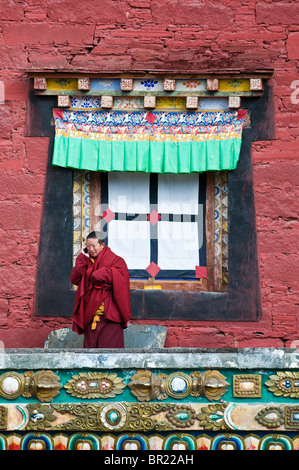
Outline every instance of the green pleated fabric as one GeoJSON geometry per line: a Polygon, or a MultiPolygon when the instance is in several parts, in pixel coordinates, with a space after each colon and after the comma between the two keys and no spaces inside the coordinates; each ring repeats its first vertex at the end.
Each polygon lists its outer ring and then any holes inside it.
{"type": "Polygon", "coordinates": [[[238,163],[241,145],[241,138],[232,138],[225,140],[188,141],[181,142],[159,141],[128,141],[124,140],[108,141],[69,137],[56,135],[55,138],[52,164],[60,167],[93,171],[110,171],[164,173],[187,173],[226,170],[234,170],[238,163]]]}

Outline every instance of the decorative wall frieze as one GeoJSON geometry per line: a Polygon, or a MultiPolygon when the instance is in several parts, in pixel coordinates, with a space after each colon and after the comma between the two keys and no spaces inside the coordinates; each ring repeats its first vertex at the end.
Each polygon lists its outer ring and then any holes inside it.
{"type": "Polygon", "coordinates": [[[11,401],[21,396],[28,398],[34,397],[43,402],[51,402],[63,389],[74,398],[87,400],[96,398],[109,399],[126,392],[131,394],[141,402],[147,401],[173,399],[181,401],[190,396],[196,398],[200,397],[212,401],[217,401],[228,392],[229,387],[232,386],[232,396],[239,399],[262,398],[262,387],[275,397],[299,399],[299,372],[280,371],[265,378],[263,383],[261,374],[233,374],[232,378],[228,379],[217,370],[208,370],[203,372],[193,371],[189,373],[178,371],[170,374],[160,373],[155,373],[147,369],[141,369],[136,372],[132,371],[125,379],[116,373],[98,372],[80,372],[74,375],[62,386],[60,374],[49,370],[19,372],[13,371],[3,373],[0,377],[0,398],[11,401]]]}
{"type": "Polygon", "coordinates": [[[95,431],[108,432],[139,431],[146,432],[150,431],[163,432],[177,430],[216,432],[223,431],[264,431],[268,430],[291,431],[299,431],[298,406],[290,404],[283,405],[253,404],[243,404],[232,402],[220,402],[206,405],[190,402],[183,404],[168,402],[133,403],[108,401],[110,402],[72,403],[24,403],[0,405],[0,431],[95,431]]]}
{"type": "Polygon", "coordinates": [[[165,400],[171,398],[182,401],[188,397],[203,397],[210,401],[217,401],[228,391],[228,387],[232,384],[232,396],[241,399],[260,398],[262,394],[262,386],[277,397],[299,399],[299,372],[280,371],[267,377],[263,386],[261,374],[233,374],[232,380],[228,380],[218,370],[208,370],[203,372],[195,371],[188,373],[179,371],[168,374],[161,373],[155,374],[150,370],[139,369],[125,380],[119,375],[115,373],[97,372],[80,372],[74,375],[62,386],[59,375],[50,370],[43,370],[35,372],[29,371],[22,373],[13,371],[3,373],[0,377],[0,397],[11,401],[21,396],[28,398],[34,397],[43,402],[50,402],[60,393],[62,387],[72,396],[81,399],[91,399],[96,398],[109,399],[121,394],[128,390],[139,401],[165,400]]]}
{"type": "Polygon", "coordinates": [[[112,78],[102,77],[65,75],[57,74],[57,77],[49,76],[33,75],[33,84],[35,95],[57,95],[57,106],[63,108],[72,107],[72,99],[83,100],[94,98],[97,102],[97,107],[104,109],[116,109],[122,100],[126,100],[126,106],[130,107],[131,101],[135,100],[135,104],[141,98],[139,106],[145,109],[155,109],[160,101],[171,97],[173,103],[177,100],[176,107],[182,99],[184,109],[192,111],[206,106],[206,100],[212,97],[216,99],[227,98],[230,109],[239,109],[241,105],[241,97],[252,97],[261,96],[263,92],[263,79],[259,77],[238,77],[224,78],[191,76],[185,79],[180,77],[170,78],[163,77],[159,78],[149,76],[143,79],[139,77],[130,78],[126,77],[112,78]]]}
{"type": "MultiPolygon", "coordinates": [[[[52,434],[48,432],[32,432],[23,434],[11,433],[6,436],[0,434],[0,450],[98,450],[109,451],[114,450],[137,451],[135,450],[174,451],[220,450],[299,450],[299,440],[298,435],[292,438],[284,434],[264,434],[260,436],[256,434],[240,435],[235,432],[221,432],[211,435],[204,433],[174,432],[169,432],[162,435],[158,433],[145,434],[138,432],[111,433],[83,432],[77,432],[70,435],[60,432],[52,434]]],[[[120,465],[123,459],[123,463],[128,464],[130,457],[118,457],[108,452],[103,458],[105,464],[114,463],[120,465]]],[[[182,464],[185,457],[185,464],[190,464],[190,455],[180,451],[177,456],[182,464]]]]}
{"type": "Polygon", "coordinates": [[[127,95],[136,96],[149,93],[159,96],[185,96],[195,94],[201,96],[206,96],[211,95],[211,91],[216,96],[226,96],[240,93],[243,96],[259,96],[263,90],[263,78],[259,77],[241,77],[221,78],[211,75],[210,77],[192,76],[185,78],[178,76],[174,78],[148,76],[147,78],[141,78],[137,76],[132,78],[119,76],[119,78],[99,77],[88,76],[86,75],[76,77],[72,74],[66,75],[57,74],[56,77],[50,76],[51,77],[33,74],[34,81],[33,83],[34,89],[37,94],[58,94],[63,91],[66,94],[75,94],[106,95],[112,94],[115,96],[127,95]]]}
{"type": "Polygon", "coordinates": [[[68,353],[63,354],[64,361],[59,369],[55,369],[62,355],[57,353],[50,362],[51,351],[38,360],[44,369],[38,370],[34,369],[35,361],[25,360],[22,354],[2,356],[3,371],[0,375],[0,450],[10,449],[31,450],[138,450],[142,449],[155,450],[299,450],[299,377],[298,368],[294,366],[292,370],[263,368],[261,364],[250,362],[250,367],[245,367],[247,358],[240,353],[235,365],[228,355],[220,365],[219,353],[215,360],[208,361],[220,369],[210,369],[204,358],[188,353],[181,358],[169,350],[160,360],[163,353],[154,352],[150,355],[136,355],[137,369],[129,368],[135,357],[129,353],[108,354],[104,351],[101,355],[92,356],[92,363],[88,353],[81,357],[82,367],[77,366],[80,352],[72,355],[73,362],[66,364],[68,353]],[[204,364],[203,370],[192,369],[193,364],[204,364]],[[13,365],[14,370],[8,371],[8,366],[13,365]],[[30,366],[32,370],[26,370],[26,365],[30,366]],[[148,368],[141,369],[144,363],[148,368]]]}
{"type": "MultiPolygon", "coordinates": [[[[224,376],[217,371],[207,371],[203,373],[195,371],[189,375],[179,371],[169,375],[163,374],[154,375],[150,370],[140,370],[131,377],[128,387],[133,395],[140,401],[164,400],[170,397],[181,401],[189,395],[195,397],[202,396],[215,401],[225,394],[229,385],[224,376]]],[[[34,396],[40,400],[49,402],[58,394],[61,387],[60,378],[53,371],[40,371],[36,373],[28,372],[22,374],[15,372],[7,372],[0,377],[0,395],[6,399],[13,400],[21,395],[28,398],[34,396]]],[[[82,399],[105,398],[112,398],[122,393],[126,387],[124,380],[117,375],[97,372],[82,372],[74,376],[64,385],[64,389],[72,396],[82,399]]]]}

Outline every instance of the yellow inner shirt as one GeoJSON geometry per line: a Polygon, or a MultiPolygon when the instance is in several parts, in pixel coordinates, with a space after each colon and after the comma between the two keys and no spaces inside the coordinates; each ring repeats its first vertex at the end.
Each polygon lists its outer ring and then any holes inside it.
{"type": "MultiPolygon", "coordinates": [[[[91,327],[92,330],[96,329],[97,325],[97,324],[100,320],[100,317],[104,315],[104,302],[102,302],[102,303],[94,315],[91,327]]],[[[94,260],[92,257],[91,260],[94,264],[94,260]]]]}
{"type": "Polygon", "coordinates": [[[102,303],[94,315],[91,327],[92,330],[96,329],[97,325],[97,324],[100,320],[100,318],[103,314],[104,316],[104,302],[102,302],[102,303]]]}

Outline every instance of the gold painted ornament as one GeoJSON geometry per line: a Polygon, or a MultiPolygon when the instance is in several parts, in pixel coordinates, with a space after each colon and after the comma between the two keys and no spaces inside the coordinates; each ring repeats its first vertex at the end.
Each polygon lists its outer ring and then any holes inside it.
{"type": "Polygon", "coordinates": [[[125,385],[122,379],[115,374],[109,374],[93,372],[87,373],[80,373],[71,378],[64,387],[70,395],[80,398],[112,398],[122,393],[125,385]]]}
{"type": "MultiPolygon", "coordinates": [[[[211,401],[216,401],[220,399],[222,395],[226,393],[229,383],[224,379],[226,379],[221,373],[217,371],[213,371],[209,370],[198,376],[198,382],[196,386],[197,390],[190,394],[196,396],[202,395],[211,401]]],[[[197,373],[192,373],[190,377],[195,377],[197,373]]]]}
{"type": "Polygon", "coordinates": [[[42,370],[35,373],[31,371],[28,371],[23,374],[18,373],[13,371],[4,373],[0,378],[0,396],[10,400],[13,400],[17,398],[21,395],[27,398],[35,397],[42,402],[50,402],[54,397],[58,395],[61,387],[60,379],[54,372],[46,370],[42,370]]]}
{"type": "Polygon", "coordinates": [[[276,428],[280,426],[284,423],[285,419],[285,415],[284,411],[282,407],[276,406],[268,406],[259,411],[255,417],[256,421],[263,425],[264,426],[270,429],[272,428],[276,428]]]}
{"type": "Polygon", "coordinates": [[[280,396],[294,398],[299,398],[299,372],[279,371],[275,375],[271,375],[265,383],[268,387],[269,391],[273,393],[276,396],[280,396]]]}
{"type": "Polygon", "coordinates": [[[31,404],[27,405],[28,417],[29,418],[28,423],[26,427],[27,430],[40,430],[51,429],[54,421],[57,420],[57,416],[54,414],[54,410],[51,405],[35,404],[31,404]]]}
{"type": "Polygon", "coordinates": [[[42,370],[36,373],[30,372],[24,374],[25,378],[25,389],[22,395],[26,397],[35,396],[39,401],[44,402],[49,402],[58,395],[61,387],[60,379],[54,372],[42,370]]]}
{"type": "Polygon", "coordinates": [[[155,399],[164,400],[169,397],[177,399],[184,399],[189,395],[197,397],[202,396],[206,397],[208,400],[213,401],[219,400],[222,395],[225,394],[229,385],[224,376],[217,371],[207,371],[201,374],[200,372],[194,372],[190,375],[182,372],[175,372],[169,375],[163,374],[156,375],[147,370],[139,370],[131,379],[129,386],[133,395],[140,401],[150,401],[155,399]]]}
{"type": "Polygon", "coordinates": [[[211,430],[216,431],[230,429],[224,418],[224,412],[227,407],[228,403],[219,403],[215,404],[210,404],[206,407],[203,407],[197,418],[199,421],[201,426],[203,426],[205,430],[211,430]]]}

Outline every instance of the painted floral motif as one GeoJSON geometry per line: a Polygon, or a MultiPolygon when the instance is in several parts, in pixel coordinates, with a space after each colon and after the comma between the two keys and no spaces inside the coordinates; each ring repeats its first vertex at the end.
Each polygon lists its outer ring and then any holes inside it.
{"type": "Polygon", "coordinates": [[[159,82],[156,80],[151,79],[147,79],[142,81],[141,80],[141,85],[142,85],[148,90],[150,90],[155,87],[155,85],[159,82]]]}
{"type": "Polygon", "coordinates": [[[60,79],[50,78],[48,79],[47,80],[47,89],[50,90],[77,90],[78,88],[78,80],[76,79],[60,79]]]}
{"type": "Polygon", "coordinates": [[[192,89],[197,88],[200,84],[201,86],[201,81],[195,80],[186,80],[188,81],[184,81],[183,84],[186,88],[188,88],[192,89]]]}
{"type": "Polygon", "coordinates": [[[59,87],[60,88],[67,88],[70,84],[71,86],[71,80],[63,79],[59,79],[55,81],[56,83],[59,87]]]}
{"type": "Polygon", "coordinates": [[[91,110],[100,108],[101,106],[101,99],[97,97],[85,96],[78,96],[72,98],[71,101],[72,108],[79,109],[87,109],[91,110]]]}
{"type": "Polygon", "coordinates": [[[157,109],[175,109],[186,110],[185,99],[186,98],[176,97],[172,97],[161,96],[157,97],[156,105],[157,109]]]}
{"type": "Polygon", "coordinates": [[[138,109],[143,108],[143,100],[141,97],[137,97],[133,96],[134,97],[115,97],[114,104],[114,108],[117,109],[123,109],[127,110],[138,109]]]}
{"type": "Polygon", "coordinates": [[[240,87],[243,83],[243,82],[244,81],[235,79],[228,82],[228,83],[232,88],[236,89],[240,87]]]}

